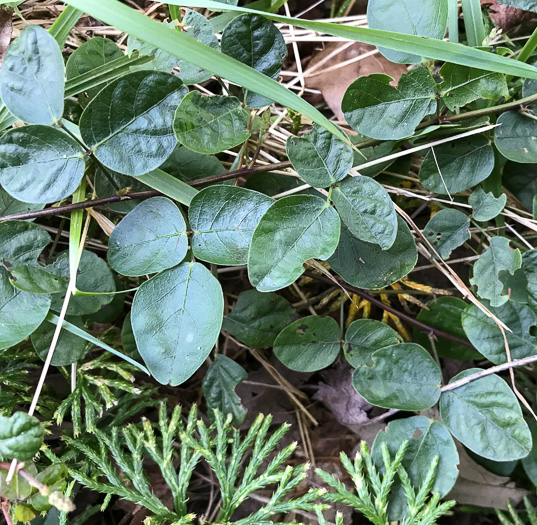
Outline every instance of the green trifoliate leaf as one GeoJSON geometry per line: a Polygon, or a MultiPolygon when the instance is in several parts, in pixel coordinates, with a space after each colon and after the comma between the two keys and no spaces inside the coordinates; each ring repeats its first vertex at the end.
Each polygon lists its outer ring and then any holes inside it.
{"type": "Polygon", "coordinates": [[[390,140],[406,138],[411,136],[417,126],[425,116],[433,112],[436,106],[436,84],[432,77],[426,69],[419,67],[401,76],[397,89],[389,84],[393,79],[386,75],[376,74],[359,78],[351,84],[345,93],[342,103],[342,110],[348,123],[356,130],[368,137],[381,140],[390,140]]]}
{"type": "Polygon", "coordinates": [[[353,235],[362,241],[377,244],[384,250],[388,249],[394,244],[397,234],[397,218],[394,206],[386,190],[375,180],[365,176],[348,177],[335,187],[332,196],[332,200],[341,218],[353,235]]]}
{"type": "MultiPolygon", "coordinates": [[[[454,390],[443,393],[440,400],[440,412],[442,419],[453,435],[463,444],[478,455],[497,461],[509,461],[527,456],[531,450],[532,440],[528,426],[524,420],[519,402],[505,381],[496,375],[490,375],[473,381],[454,390]]],[[[475,368],[464,371],[453,378],[450,383],[481,371],[481,369],[475,368]]]]}
{"type": "Polygon", "coordinates": [[[497,199],[492,192],[485,192],[482,188],[478,188],[469,196],[469,203],[473,209],[473,216],[476,221],[488,221],[496,217],[504,208],[507,201],[507,197],[505,193],[502,193],[497,199]]]}
{"type": "Polygon", "coordinates": [[[161,167],[163,171],[185,182],[188,182],[215,175],[225,173],[225,168],[215,156],[196,153],[183,146],[177,146],[170,156],[161,167]]]}
{"type": "Polygon", "coordinates": [[[423,230],[423,234],[434,247],[442,259],[449,259],[452,251],[466,242],[470,237],[469,229],[470,225],[470,220],[467,215],[458,210],[452,209],[443,209],[436,213],[429,221],[423,230]]]}
{"type": "Polygon", "coordinates": [[[37,453],[43,443],[44,435],[44,428],[38,419],[23,412],[17,412],[9,417],[0,415],[0,456],[6,459],[16,459],[20,461],[28,461],[37,453]]]}
{"type": "Polygon", "coordinates": [[[46,203],[59,201],[71,195],[78,186],[84,173],[84,153],[78,143],[66,134],[58,129],[46,126],[32,125],[10,130],[0,138],[0,183],[11,196],[22,202],[37,203],[46,203]]]}
{"type": "Polygon", "coordinates": [[[501,237],[493,237],[490,242],[490,246],[481,256],[475,264],[473,269],[474,277],[469,281],[478,288],[478,293],[481,298],[490,300],[490,304],[495,307],[500,306],[508,301],[508,296],[503,293],[504,284],[499,278],[500,271],[507,271],[511,273],[521,267],[522,261],[521,252],[517,249],[514,250],[510,248],[508,239],[501,237]]]}
{"type": "Polygon", "coordinates": [[[35,263],[43,250],[51,241],[50,236],[47,231],[36,224],[21,220],[12,220],[0,223],[0,263],[7,267],[18,266],[35,263]]]}
{"type": "MultiPolygon", "coordinates": [[[[114,41],[106,38],[98,37],[93,37],[78,48],[71,54],[66,64],[66,76],[67,80],[73,79],[77,76],[87,73],[97,68],[124,56],[123,51],[116,45],[114,41]]],[[[104,85],[101,85],[80,94],[79,101],[82,105],[86,105],[88,101],[92,99],[103,89],[104,85]]]]}
{"type": "Polygon", "coordinates": [[[184,259],[188,250],[187,226],[180,210],[171,200],[163,197],[154,197],[141,203],[132,211],[114,228],[109,241],[108,261],[111,267],[119,273],[128,276],[140,276],[158,272],[177,265],[184,259]]]}
{"type": "MultiPolygon", "coordinates": [[[[51,363],[54,366],[66,366],[78,361],[84,354],[87,344],[85,340],[66,330],[62,330],[53,355],[51,363]]],[[[42,360],[45,361],[57,326],[45,320],[31,336],[30,339],[35,351],[42,360]]],[[[67,321],[82,329],[84,325],[81,319],[77,317],[69,317],[67,321]]]]}
{"type": "Polygon", "coordinates": [[[456,141],[441,145],[428,152],[422,164],[419,174],[420,181],[424,187],[433,192],[440,194],[454,194],[470,188],[487,178],[490,174],[494,166],[494,153],[487,139],[481,136],[473,136],[461,141],[456,141]]]}
{"type": "Polygon", "coordinates": [[[377,350],[403,342],[397,332],[386,324],[379,321],[367,319],[360,319],[352,322],[346,331],[344,341],[344,353],[347,360],[355,369],[364,364],[372,364],[371,357],[377,350]]]}
{"type": "MultiPolygon", "coordinates": [[[[427,325],[438,329],[453,335],[461,339],[466,340],[466,334],[462,325],[462,316],[465,309],[468,306],[466,302],[459,298],[447,296],[448,297],[440,297],[427,303],[428,310],[422,308],[417,317],[418,320],[427,325]]],[[[479,353],[473,349],[455,342],[442,338],[437,338],[434,342],[435,348],[439,356],[468,361],[480,358],[479,353]]],[[[419,328],[414,328],[414,337],[417,342],[426,348],[431,348],[431,343],[427,334],[419,328]]]]}
{"type": "MultiPolygon", "coordinates": [[[[537,323],[537,315],[534,310],[526,305],[509,301],[498,307],[489,307],[490,311],[504,323],[511,331],[505,331],[512,359],[518,359],[537,354],[537,338],[533,334],[533,328],[537,323]]],[[[479,352],[494,364],[501,364],[507,362],[507,358],[504,338],[500,329],[492,319],[474,305],[468,305],[462,316],[462,324],[468,338],[479,352]]],[[[486,301],[485,305],[489,306],[486,301]]]]}
{"type": "MultiPolygon", "coordinates": [[[[385,468],[382,456],[382,444],[386,444],[392,458],[404,441],[409,441],[402,464],[409,476],[414,487],[421,487],[425,481],[425,477],[434,458],[438,457],[439,461],[432,489],[434,493],[444,496],[452,489],[459,474],[457,466],[459,462],[459,456],[454,442],[447,428],[440,422],[421,416],[407,418],[391,421],[385,431],[378,432],[371,451],[372,458],[380,472],[385,468]]],[[[389,503],[389,519],[399,521],[408,514],[407,501],[404,490],[400,482],[396,481],[390,490],[389,503]]]]}
{"type": "Polygon", "coordinates": [[[340,241],[333,255],[328,261],[333,270],[337,273],[349,284],[365,289],[376,289],[383,288],[398,281],[413,269],[417,261],[417,250],[415,242],[410,230],[404,221],[398,217],[398,227],[396,240],[388,250],[383,250],[376,244],[363,242],[352,235],[346,226],[342,225],[340,241]]]}
{"type": "Polygon", "coordinates": [[[8,348],[22,341],[34,331],[44,320],[50,308],[51,302],[50,296],[46,295],[33,295],[16,289],[10,284],[8,272],[0,268],[0,349],[8,348]]]}
{"type": "Polygon", "coordinates": [[[531,115],[524,115],[517,111],[509,111],[504,113],[498,118],[497,123],[499,126],[495,128],[495,144],[501,154],[508,159],[520,163],[537,163],[537,123],[531,115]]]}
{"type": "Polygon", "coordinates": [[[524,10],[529,11],[537,12],[537,0],[499,0],[498,3],[504,5],[524,10]]]}
{"type": "Polygon", "coordinates": [[[253,234],[248,261],[248,271],[250,282],[260,291],[274,291],[290,285],[304,272],[303,264],[310,258],[326,260],[334,253],[340,236],[340,220],[335,210],[319,197],[305,195],[284,197],[273,204],[261,219],[253,234]]]}
{"type": "MultiPolygon", "coordinates": [[[[76,287],[83,292],[101,293],[117,291],[114,276],[105,261],[92,252],[84,250],[81,256],[77,273],[76,287]]],[[[113,299],[115,295],[79,296],[75,295],[70,299],[66,314],[76,316],[92,314],[99,311],[103,306],[109,304],[113,299]]],[[[68,281],[70,275],[69,268],[69,258],[67,252],[62,252],[51,266],[49,267],[68,281]]],[[[52,310],[56,312],[60,312],[63,302],[63,297],[64,293],[60,294],[54,294],[52,302],[52,310]]]]}
{"type": "Polygon", "coordinates": [[[0,94],[2,101],[14,116],[27,123],[49,125],[61,119],[64,107],[64,64],[62,55],[57,42],[44,28],[34,25],[28,25],[21,32],[19,38],[9,46],[2,63],[2,72],[0,76],[0,94]]]}
{"type": "Polygon", "coordinates": [[[202,365],[216,342],[221,329],[223,312],[223,294],[220,284],[202,264],[192,262],[180,264],[174,268],[163,271],[141,285],[136,294],[133,302],[131,322],[138,349],[145,363],[156,380],[163,384],[175,386],[184,382],[202,365]]]}
{"type": "Polygon", "coordinates": [[[218,96],[203,96],[197,91],[191,91],[182,101],[175,114],[174,125],[175,134],[179,142],[191,150],[203,154],[213,154],[229,149],[242,143],[249,138],[250,134],[248,127],[250,117],[249,112],[242,108],[240,102],[236,97],[218,96]]]}
{"type": "MultiPolygon", "coordinates": [[[[447,1],[441,0],[404,0],[400,1],[394,0],[372,0],[368,3],[367,14],[368,24],[370,28],[421,36],[440,40],[444,37],[447,25],[448,15],[447,1]]],[[[392,62],[416,64],[420,62],[420,57],[415,55],[379,47],[380,52],[392,62]]]]}
{"type": "Polygon", "coordinates": [[[247,411],[235,391],[236,386],[247,378],[247,373],[244,368],[226,356],[219,354],[203,379],[202,388],[209,410],[209,417],[211,415],[211,411],[216,409],[225,415],[232,414],[234,423],[239,424],[243,422],[247,411]]]}
{"type": "Polygon", "coordinates": [[[80,119],[80,132],[84,141],[92,150],[97,159],[110,169],[128,175],[141,175],[159,167],[171,154],[177,143],[172,131],[173,113],[188,90],[178,77],[163,72],[139,71],[122,77],[102,89],[86,108],[80,119]]]}
{"type": "Polygon", "coordinates": [[[276,356],[286,367],[299,372],[314,372],[330,366],[338,356],[341,346],[339,325],[332,317],[307,316],[294,322],[282,330],[274,342],[274,352],[276,356]]]}
{"type": "Polygon", "coordinates": [[[272,346],[277,335],[297,317],[296,312],[286,299],[273,293],[262,293],[255,290],[249,290],[240,293],[237,303],[230,314],[224,318],[222,328],[250,347],[257,348],[264,348],[272,346]]]}
{"type": "Polygon", "coordinates": [[[230,186],[214,185],[201,190],[193,199],[189,208],[189,218],[190,226],[193,232],[192,245],[193,253],[196,258],[216,264],[227,265],[237,265],[246,264],[252,235],[260,220],[269,207],[273,204],[274,200],[260,193],[240,187],[230,186]]]}
{"type": "Polygon", "coordinates": [[[16,199],[7,193],[4,189],[0,187],[0,216],[5,216],[13,214],[22,213],[32,211],[41,210],[46,205],[43,203],[25,203],[16,199]]]}
{"type": "Polygon", "coordinates": [[[344,143],[325,129],[315,126],[311,132],[300,137],[289,137],[286,144],[287,154],[294,168],[304,181],[314,187],[325,188],[345,177],[353,165],[353,150],[349,145],[344,143]]]}
{"type": "MultiPolygon", "coordinates": [[[[221,45],[222,52],[228,55],[273,79],[277,79],[282,67],[282,60],[287,54],[287,48],[283,37],[276,26],[260,15],[243,14],[236,17],[227,25],[222,34],[221,45]]],[[[273,101],[256,93],[246,92],[245,102],[249,107],[258,108],[268,105],[273,101]]]]}
{"type": "Polygon", "coordinates": [[[440,397],[440,386],[442,379],[441,371],[435,361],[425,349],[415,343],[402,343],[382,348],[371,355],[370,362],[363,364],[357,368],[353,374],[353,386],[369,403],[385,408],[407,410],[424,410],[433,406],[440,397]]]}
{"type": "Polygon", "coordinates": [[[480,98],[490,99],[494,100],[509,94],[505,76],[501,74],[474,68],[447,63],[442,66],[439,73],[444,79],[439,88],[441,97],[448,108],[452,111],[469,103],[480,98]]]}

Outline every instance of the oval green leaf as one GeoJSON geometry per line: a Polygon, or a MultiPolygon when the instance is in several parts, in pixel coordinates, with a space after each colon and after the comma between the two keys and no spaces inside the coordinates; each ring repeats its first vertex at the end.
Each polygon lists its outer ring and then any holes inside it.
{"type": "Polygon", "coordinates": [[[300,137],[290,136],[286,143],[286,150],[293,167],[304,181],[314,187],[325,188],[345,177],[353,166],[354,153],[350,145],[344,143],[327,130],[315,125],[311,132],[300,137]]]}
{"type": "Polygon", "coordinates": [[[17,412],[9,417],[0,415],[0,456],[9,459],[16,459],[20,461],[29,461],[39,451],[44,439],[44,428],[38,419],[23,412],[17,412]]]}
{"type": "MultiPolygon", "coordinates": [[[[440,401],[440,412],[442,419],[453,435],[468,448],[480,456],[496,461],[509,461],[525,457],[530,453],[532,446],[532,437],[527,424],[524,420],[519,402],[505,381],[496,375],[490,375],[473,381],[452,391],[443,392],[440,401]]],[[[481,369],[475,368],[464,371],[453,378],[450,383],[481,371],[481,369]]]]}
{"type": "Polygon", "coordinates": [[[188,91],[178,77],[163,72],[140,71],[125,75],[101,90],[86,108],[80,119],[80,132],[84,141],[99,161],[112,170],[129,175],[142,175],[159,167],[171,154],[177,143],[172,131],[173,113],[188,91]]]}
{"type": "Polygon", "coordinates": [[[173,127],[178,141],[191,150],[203,154],[209,154],[218,153],[242,143],[249,138],[250,134],[248,127],[250,115],[241,105],[239,100],[235,97],[221,96],[203,96],[197,91],[191,91],[182,101],[175,114],[173,127]]]}
{"type": "Polygon", "coordinates": [[[478,221],[489,221],[496,217],[505,207],[507,200],[507,195],[503,192],[497,199],[492,192],[485,192],[482,188],[478,188],[469,196],[469,204],[472,206],[474,219],[478,221]]]}
{"type": "Polygon", "coordinates": [[[353,387],[371,404],[385,408],[415,411],[428,409],[438,402],[441,393],[440,388],[442,377],[440,369],[434,360],[424,348],[414,343],[403,343],[389,346],[380,349],[371,356],[371,363],[364,363],[353,372],[353,387]]]}
{"type": "Polygon", "coordinates": [[[379,245],[384,250],[389,249],[395,242],[398,228],[397,217],[394,206],[386,190],[375,180],[365,176],[357,176],[348,178],[335,187],[332,194],[332,200],[342,220],[354,236],[362,241],[379,245]]]}
{"type": "Polygon", "coordinates": [[[303,264],[310,258],[326,260],[332,255],[337,245],[340,233],[340,220],[335,210],[319,197],[306,195],[284,197],[273,204],[261,219],[253,234],[248,261],[248,271],[250,282],[260,291],[274,291],[292,284],[304,271],[303,264]]]}
{"type": "Polygon", "coordinates": [[[332,317],[320,317],[312,315],[298,320],[283,329],[277,337],[274,343],[274,352],[277,358],[289,369],[300,372],[314,372],[330,366],[338,356],[341,346],[339,325],[332,317]]]}
{"type": "Polygon", "coordinates": [[[214,264],[227,265],[237,265],[246,264],[252,235],[260,220],[269,207],[273,204],[274,200],[260,193],[240,187],[230,186],[214,185],[200,191],[193,199],[189,208],[189,221],[193,234],[192,245],[194,257],[214,264]]]}
{"type": "Polygon", "coordinates": [[[337,273],[349,284],[365,289],[376,289],[383,288],[398,281],[410,272],[417,262],[417,250],[415,242],[410,230],[404,221],[398,216],[398,227],[396,240],[388,250],[383,250],[376,244],[363,242],[352,235],[347,227],[343,225],[341,231],[341,237],[335,253],[328,261],[333,270],[337,273]]]}
{"type": "Polygon", "coordinates": [[[37,25],[27,25],[21,32],[19,37],[9,47],[3,59],[0,80],[0,94],[2,101],[14,116],[25,122],[32,124],[50,125],[61,119],[64,107],[64,64],[62,55],[58,44],[49,32],[37,25]]]}
{"type": "Polygon", "coordinates": [[[109,240],[108,262],[112,268],[122,275],[131,276],[140,276],[158,272],[177,265],[184,259],[188,250],[187,226],[180,210],[171,200],[164,197],[154,197],[141,203],[124,218],[113,230],[109,240]]]}
{"type": "Polygon", "coordinates": [[[526,116],[516,111],[509,111],[504,113],[498,118],[497,123],[499,126],[495,128],[495,144],[499,152],[508,159],[518,163],[528,163],[532,164],[537,163],[537,122],[530,116],[526,116]]]}
{"type": "Polygon", "coordinates": [[[470,239],[470,235],[469,231],[470,225],[470,220],[467,215],[456,209],[442,209],[435,214],[429,221],[423,230],[423,234],[433,246],[442,259],[449,259],[452,251],[460,246],[470,239]]]}
{"type": "Polygon", "coordinates": [[[202,365],[216,342],[221,329],[223,312],[223,294],[220,284],[204,266],[198,263],[183,263],[176,267],[163,271],[141,285],[136,294],[133,302],[131,323],[139,352],[155,379],[161,383],[176,386],[187,380],[202,365]]]}
{"type": "Polygon", "coordinates": [[[30,203],[46,203],[59,201],[71,195],[78,186],[83,176],[85,167],[84,153],[79,145],[70,137],[58,129],[46,126],[32,125],[10,130],[0,138],[0,183],[9,194],[18,200],[30,203]]]}

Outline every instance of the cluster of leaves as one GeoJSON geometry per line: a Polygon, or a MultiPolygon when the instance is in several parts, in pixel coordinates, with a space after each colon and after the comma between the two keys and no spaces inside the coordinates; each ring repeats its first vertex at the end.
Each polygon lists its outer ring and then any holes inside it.
{"type": "MultiPolygon", "coordinates": [[[[333,364],[342,351],[353,370],[353,386],[371,405],[416,413],[438,406],[441,421],[418,415],[395,421],[376,437],[371,454],[345,466],[357,484],[359,503],[334,479],[325,480],[374,522],[430,523],[448,507],[426,500],[430,489],[443,498],[452,488],[458,476],[455,439],[477,455],[498,462],[522,460],[529,478],[536,483],[536,445],[515,394],[501,377],[470,367],[443,386],[441,367],[426,348],[431,344],[423,334],[416,334],[417,343],[403,342],[397,332],[378,320],[358,319],[345,330],[331,317],[298,317],[289,303],[276,292],[296,283],[308,266],[326,274],[332,269],[348,286],[378,291],[403,279],[416,266],[419,252],[440,266],[471,239],[470,226],[481,232],[485,249],[475,262],[469,288],[456,282],[471,302],[452,297],[437,299],[419,314],[418,320],[468,339],[475,351],[446,342],[433,349],[449,357],[486,359],[495,366],[537,354],[537,249],[505,233],[506,186],[534,214],[537,119],[537,69],[492,48],[476,2],[464,2],[467,46],[443,42],[449,14],[447,0],[420,1],[415,13],[387,0],[370,0],[367,29],[291,19],[268,13],[280,6],[255,2],[260,11],[204,0],[191,0],[190,6],[230,11],[210,19],[187,9],[181,23],[159,24],[112,0],[103,14],[98,0],[68,0],[69,5],[79,7],[128,32],[127,55],[110,39],[92,38],[63,61],[61,31],[28,25],[7,49],[0,77],[0,214],[25,214],[68,199],[85,200],[88,181],[96,198],[152,189],[162,194],[142,200],[116,202],[98,217],[107,237],[79,247],[81,227],[71,216],[71,232],[79,231],[67,251],[57,252],[63,223],[54,241],[45,227],[27,219],[0,221],[0,355],[8,375],[0,397],[0,457],[28,462],[42,446],[45,427],[32,415],[12,410],[29,400],[24,365],[10,353],[32,349],[49,366],[73,366],[73,390],[50,411],[59,425],[69,413],[75,436],[94,431],[97,441],[73,440],[69,444],[102,469],[71,469],[71,475],[86,486],[142,504],[153,512],[156,522],[190,523],[185,506],[187,483],[202,456],[214,470],[222,491],[221,523],[228,522],[245,497],[262,486],[279,482],[273,500],[243,523],[268,523],[270,516],[295,509],[318,511],[317,492],[281,503],[303,478],[304,468],[280,470],[292,449],[281,451],[261,476],[254,476],[281,436],[267,439],[268,421],[257,420],[243,441],[220,415],[212,428],[196,422],[194,412],[184,428],[177,410],[168,424],[162,410],[159,424],[163,440],[159,446],[151,426],[118,428],[142,407],[153,403],[151,389],[140,390],[132,381],[137,368],[149,372],[160,384],[176,386],[188,380],[206,361],[223,329],[251,348],[274,347],[274,355],[292,371],[315,372],[333,364]],[[375,44],[388,60],[413,65],[394,87],[391,76],[375,74],[357,79],[347,89],[340,109],[356,135],[350,136],[307,103],[276,82],[286,55],[285,41],[271,19],[375,44]],[[228,175],[220,159],[229,149],[239,149],[230,171],[241,168],[249,140],[262,140],[271,125],[272,100],[304,114],[314,123],[311,130],[287,138],[286,155],[298,177],[253,177],[243,186],[212,184],[199,191],[189,184],[205,177],[228,175]],[[420,230],[390,196],[394,175],[405,176],[409,168],[396,160],[411,151],[421,156],[417,180],[442,206],[420,230]],[[245,265],[253,289],[241,293],[233,310],[224,318],[224,297],[216,267],[245,265]],[[142,467],[144,453],[157,462],[174,495],[175,511],[168,510],[151,492],[142,467]],[[118,355],[105,336],[91,335],[93,323],[113,323],[122,318],[120,365],[106,354],[80,365],[94,345],[118,355]],[[192,87],[215,76],[240,84],[209,97],[192,87]],[[175,472],[172,442],[178,431],[182,441],[180,473],[175,472]],[[377,503],[371,503],[360,476],[365,464],[377,503]],[[240,479],[238,463],[252,444],[255,454],[240,479]],[[109,452],[133,485],[127,488],[108,459],[109,452]],[[126,295],[134,291],[131,309],[125,317],[126,295]],[[22,397],[14,401],[4,394],[5,386],[22,397]],[[486,231],[491,220],[499,229],[493,238],[486,231]],[[372,465],[387,471],[382,482],[372,465]],[[107,250],[107,261],[95,252],[107,250]],[[104,472],[109,483],[96,479],[104,472]]],[[[207,405],[242,421],[246,413],[233,389],[248,373],[227,356],[217,355],[202,383],[207,405]]],[[[516,6],[535,9],[533,3],[513,1],[516,6]]],[[[527,61],[536,46],[521,51],[527,61]]],[[[177,2],[170,2],[170,12],[178,15],[177,2]]],[[[535,229],[534,223],[524,218],[520,223],[535,229]]]]}

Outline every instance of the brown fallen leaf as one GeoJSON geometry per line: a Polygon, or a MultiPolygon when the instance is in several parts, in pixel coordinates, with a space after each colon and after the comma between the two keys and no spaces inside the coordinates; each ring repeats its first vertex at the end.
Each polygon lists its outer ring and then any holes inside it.
{"type": "Polygon", "coordinates": [[[481,0],[481,6],[487,6],[490,10],[489,16],[499,28],[505,31],[526,21],[531,19],[534,15],[534,13],[509,6],[498,4],[497,0],[481,0]]]}
{"type": "Polygon", "coordinates": [[[11,39],[12,33],[12,21],[13,9],[5,7],[0,7],[0,67],[9,44],[11,39]]]}
{"type": "Polygon", "coordinates": [[[400,76],[407,71],[407,66],[390,62],[379,53],[374,46],[360,43],[354,43],[350,46],[344,43],[337,42],[327,44],[324,49],[315,55],[308,64],[306,70],[311,70],[318,64],[326,60],[319,68],[311,72],[305,79],[306,87],[317,89],[321,92],[327,104],[339,120],[345,120],[341,109],[341,103],[345,92],[349,85],[359,77],[369,75],[373,73],[383,73],[389,75],[398,81],[400,76]],[[332,54],[341,47],[347,47],[327,60],[325,59],[332,54]],[[358,60],[359,56],[365,57],[358,60]]]}

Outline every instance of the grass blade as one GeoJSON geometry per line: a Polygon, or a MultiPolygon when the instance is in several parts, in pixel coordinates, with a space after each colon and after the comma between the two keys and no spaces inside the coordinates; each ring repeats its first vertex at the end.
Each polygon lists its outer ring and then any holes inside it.
{"type": "Polygon", "coordinates": [[[459,14],[458,9],[458,0],[448,0],[448,25],[449,41],[454,43],[458,43],[459,39],[458,26],[458,18],[459,14]]]}
{"type": "Polygon", "coordinates": [[[484,24],[480,4],[480,0],[462,0],[462,6],[466,36],[468,41],[468,45],[473,46],[482,46],[486,36],[484,24]]]}
{"type": "MultiPolygon", "coordinates": [[[[350,143],[345,134],[319,111],[282,85],[236,60],[205,45],[179,31],[174,30],[115,0],[66,0],[67,4],[80,9],[100,20],[163,50],[180,59],[188,58],[189,62],[212,73],[271,99],[302,114],[329,131],[345,142],[350,143]]],[[[167,2],[178,6],[179,2],[167,2]]]]}
{"type": "Polygon", "coordinates": [[[409,53],[416,54],[429,58],[452,63],[525,78],[537,79],[537,68],[512,59],[503,57],[481,50],[451,42],[405,34],[359,27],[355,27],[325,22],[319,22],[294,18],[257,11],[208,0],[168,0],[173,4],[190,7],[206,8],[215,11],[234,11],[257,14],[275,21],[355,41],[409,53]]]}
{"type": "Polygon", "coordinates": [[[76,24],[83,14],[83,12],[68,5],[62,12],[49,29],[49,33],[55,38],[61,49],[64,45],[70,32],[76,24]]]}
{"type": "Polygon", "coordinates": [[[189,206],[193,198],[198,192],[197,190],[182,181],[159,169],[157,169],[149,173],[139,176],[134,177],[148,186],[187,206],[189,206]]]}

